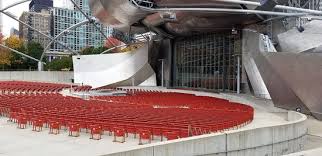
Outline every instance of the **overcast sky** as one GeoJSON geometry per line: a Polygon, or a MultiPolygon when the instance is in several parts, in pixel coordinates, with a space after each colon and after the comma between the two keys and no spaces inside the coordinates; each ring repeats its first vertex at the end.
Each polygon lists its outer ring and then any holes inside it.
{"type": "MultiPolygon", "coordinates": [[[[6,36],[10,35],[10,29],[13,27],[17,29],[18,31],[19,27],[19,23],[14,20],[10,18],[5,15],[3,15],[3,34],[6,36]]],[[[29,6],[28,8],[30,2],[26,2],[17,6],[7,10],[8,11],[12,13],[19,18],[23,11],[27,11],[29,10],[29,6]]],[[[1,1],[2,1],[2,5],[1,8],[5,7],[16,2],[21,1],[21,0],[0,0],[1,1]]],[[[63,6],[64,0],[54,0],[54,6],[59,7],[63,6]]]]}

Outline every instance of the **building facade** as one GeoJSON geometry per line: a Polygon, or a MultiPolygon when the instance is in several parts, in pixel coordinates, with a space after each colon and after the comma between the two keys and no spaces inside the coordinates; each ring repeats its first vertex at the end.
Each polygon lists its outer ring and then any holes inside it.
{"type": "MultiPolygon", "coordinates": [[[[67,34],[59,38],[58,41],[65,43],[68,47],[76,51],[80,51],[82,49],[86,47],[99,47],[104,45],[106,38],[95,28],[93,24],[86,24],[76,29],[71,31],[67,34]]],[[[56,36],[66,29],[82,21],[86,20],[86,17],[76,8],[71,9],[61,8],[55,7],[51,9],[52,21],[51,35],[56,36]]],[[[91,16],[91,12],[90,12],[87,0],[77,0],[76,3],[85,13],[91,16]]],[[[112,29],[108,27],[101,24],[97,24],[101,31],[105,33],[106,36],[110,36],[112,33],[112,29]]],[[[51,51],[63,51],[66,49],[59,44],[56,43],[51,46],[51,51]]]]}
{"type": "Polygon", "coordinates": [[[30,4],[29,5],[29,11],[34,12],[41,12],[41,10],[46,9],[44,10],[49,10],[49,8],[53,7],[53,0],[32,0],[30,4]]]}
{"type": "MultiPolygon", "coordinates": [[[[25,23],[45,34],[49,36],[50,36],[51,22],[51,16],[49,13],[49,11],[43,9],[41,12],[23,12],[19,19],[25,23]]],[[[21,24],[19,26],[19,31],[20,38],[24,39],[27,43],[28,42],[32,41],[40,43],[43,47],[46,47],[50,41],[50,39],[27,27],[21,24]]]]}
{"type": "Polygon", "coordinates": [[[19,30],[16,29],[12,27],[10,30],[10,36],[19,36],[19,30]]]}

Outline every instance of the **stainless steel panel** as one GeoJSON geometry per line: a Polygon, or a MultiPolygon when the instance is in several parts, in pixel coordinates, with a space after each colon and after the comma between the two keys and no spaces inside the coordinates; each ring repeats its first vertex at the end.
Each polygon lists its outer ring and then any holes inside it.
{"type": "Polygon", "coordinates": [[[294,110],[297,108],[301,108],[302,112],[310,114],[319,119],[322,120],[322,62],[322,53],[285,53],[287,52],[271,53],[264,52],[261,48],[261,38],[258,33],[249,31],[244,31],[244,47],[246,46],[254,60],[261,74],[274,103],[278,107],[294,110]]]}
{"type": "MultiPolygon", "coordinates": [[[[197,12],[179,11],[174,12],[177,18],[173,21],[167,21],[163,19],[159,12],[150,12],[139,9],[128,0],[90,0],[90,7],[94,16],[98,18],[103,23],[124,32],[128,32],[131,25],[131,32],[143,32],[147,30],[143,29],[145,26],[152,27],[162,25],[165,32],[175,35],[189,35],[193,32],[208,32],[221,31],[224,29],[230,29],[233,27],[237,27],[241,25],[256,21],[257,19],[255,15],[242,15],[222,13],[217,13],[201,11],[197,12]],[[144,26],[141,22],[142,20],[145,25],[144,26]]],[[[157,6],[168,6],[168,7],[184,5],[194,7],[209,7],[232,8],[239,8],[242,6],[235,4],[230,4],[219,2],[212,0],[183,0],[179,1],[173,0],[159,0],[155,2],[157,6]]]]}

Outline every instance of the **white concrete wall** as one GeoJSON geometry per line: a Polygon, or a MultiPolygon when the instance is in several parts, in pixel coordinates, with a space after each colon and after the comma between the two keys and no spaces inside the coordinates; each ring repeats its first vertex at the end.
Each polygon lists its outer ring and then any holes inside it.
{"type": "Polygon", "coordinates": [[[73,72],[55,71],[3,71],[1,72],[0,73],[0,81],[12,80],[29,81],[49,82],[60,83],[71,83],[73,78],[73,72]]]}
{"type": "Polygon", "coordinates": [[[147,43],[144,47],[140,48],[135,51],[126,53],[107,54],[95,55],[73,56],[74,73],[75,83],[81,83],[92,86],[94,88],[100,87],[108,85],[113,84],[127,80],[129,80],[134,77],[135,81],[140,81],[139,85],[140,84],[153,75],[155,71],[149,72],[140,72],[149,75],[145,75],[146,79],[138,80],[143,75],[136,75],[141,69],[148,66],[151,68],[148,62],[148,46],[147,43]]]}
{"type": "Polygon", "coordinates": [[[143,145],[142,147],[122,152],[105,155],[108,156],[216,156],[277,156],[287,154],[294,152],[300,151],[305,143],[305,135],[307,134],[307,130],[305,122],[306,120],[306,116],[302,114],[294,112],[288,112],[288,118],[289,122],[286,124],[274,125],[270,127],[254,128],[256,129],[235,130],[223,133],[198,136],[176,140],[158,143],[147,145],[143,145]]]}

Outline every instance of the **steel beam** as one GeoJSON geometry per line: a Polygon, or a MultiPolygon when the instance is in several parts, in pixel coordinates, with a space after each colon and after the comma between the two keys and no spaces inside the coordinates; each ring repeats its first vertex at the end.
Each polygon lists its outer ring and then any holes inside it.
{"type": "Polygon", "coordinates": [[[224,13],[222,12],[229,13],[248,14],[259,14],[263,15],[280,16],[287,16],[291,17],[296,16],[303,16],[311,13],[286,13],[282,12],[266,11],[257,10],[241,9],[236,9],[218,8],[150,8],[142,6],[141,6],[138,4],[133,0],[130,1],[139,8],[146,11],[153,12],[159,12],[180,11],[189,11],[198,12],[202,11],[209,12],[219,12],[224,13]]]}
{"type": "MultiPolygon", "coordinates": [[[[37,59],[28,55],[23,53],[11,48],[6,46],[2,44],[0,44],[0,48],[1,47],[8,49],[13,52],[28,58],[35,61],[40,62],[42,61],[39,60],[37,59]]],[[[42,62],[44,64],[47,64],[43,62],[42,62]]]]}
{"type": "Polygon", "coordinates": [[[26,2],[30,1],[32,0],[21,0],[23,1],[19,1],[8,6],[0,10],[0,12],[2,12],[13,7],[26,2]]]}
{"type": "Polygon", "coordinates": [[[40,61],[42,61],[45,54],[48,49],[50,48],[51,44],[55,42],[56,40],[64,35],[70,34],[68,33],[70,32],[68,31],[73,30],[79,27],[88,23],[89,23],[91,22],[87,19],[85,20],[80,22],[66,29],[56,36],[55,37],[45,48],[41,56],[40,61]]]}
{"type": "MultiPolygon", "coordinates": [[[[94,26],[96,30],[97,29],[107,40],[109,38],[105,35],[104,31],[103,33],[102,31],[95,23],[95,19],[93,19],[93,17],[88,16],[76,3],[72,0],[70,0],[79,11],[90,21],[91,21],[90,24],[91,22],[94,26]]],[[[114,44],[113,46],[115,46],[114,44]]]]}
{"type": "MultiPolygon", "coordinates": [[[[287,6],[281,5],[277,5],[273,8],[276,9],[286,10],[293,11],[302,12],[312,14],[318,15],[322,15],[322,11],[307,9],[300,8],[287,6]]],[[[238,4],[251,5],[256,6],[260,6],[262,5],[258,2],[249,1],[239,0],[212,0],[215,2],[220,2],[229,3],[238,4]]]]}
{"type": "MultiPolygon", "coordinates": [[[[18,22],[31,29],[44,36],[52,40],[53,39],[52,37],[47,35],[36,29],[27,24],[13,16],[10,12],[5,12],[1,10],[0,13],[2,13],[13,19],[18,22]]],[[[71,49],[69,48],[64,44],[60,42],[56,42],[58,43],[70,51],[74,53],[78,53],[76,52],[75,52],[71,49]]]]}

